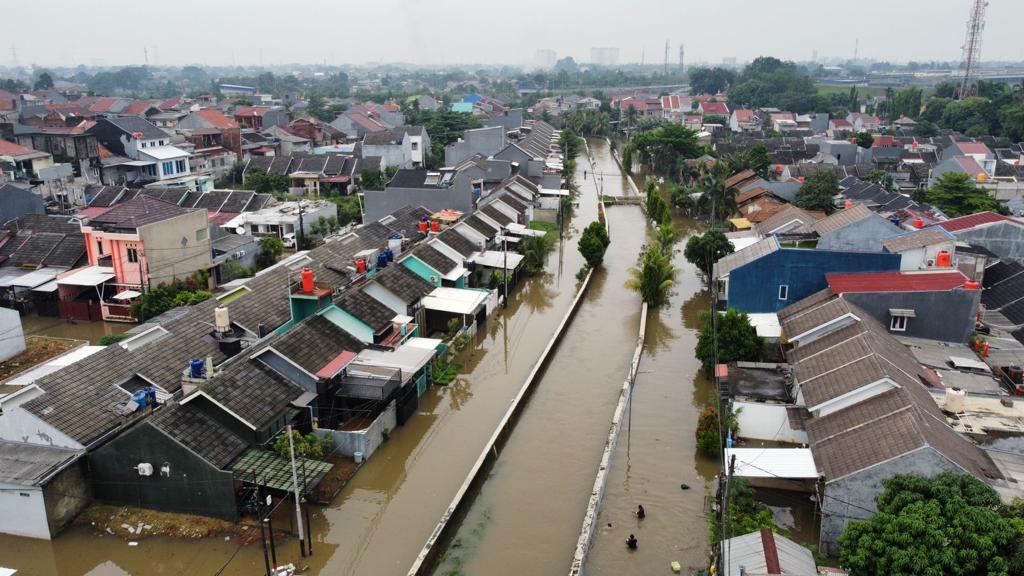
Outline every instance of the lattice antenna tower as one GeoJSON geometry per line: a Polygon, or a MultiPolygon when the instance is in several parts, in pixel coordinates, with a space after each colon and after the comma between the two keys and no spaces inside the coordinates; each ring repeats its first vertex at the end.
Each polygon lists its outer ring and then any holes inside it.
{"type": "Polygon", "coordinates": [[[972,84],[972,78],[976,73],[976,69],[980,60],[980,46],[985,23],[985,11],[988,4],[987,0],[973,0],[969,19],[967,25],[965,41],[962,47],[962,55],[960,67],[964,72],[958,90],[957,98],[962,99],[973,95],[975,88],[972,84]]]}

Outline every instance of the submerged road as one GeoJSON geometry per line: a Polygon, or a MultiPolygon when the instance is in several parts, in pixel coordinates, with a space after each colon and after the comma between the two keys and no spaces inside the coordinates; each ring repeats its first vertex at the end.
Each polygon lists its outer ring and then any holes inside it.
{"type": "MultiPolygon", "coordinates": [[[[597,198],[592,189],[583,194],[564,239],[549,258],[544,272],[520,284],[511,296],[509,309],[491,317],[469,352],[460,359],[465,371],[449,386],[432,388],[421,398],[418,414],[393,433],[330,505],[313,509],[312,527],[313,557],[300,558],[293,538],[278,542],[278,562],[310,567],[304,574],[340,576],[404,574],[444,511],[573,300],[577,285],[576,274],[584,262],[576,247],[579,231],[597,217],[597,198]]],[[[118,576],[126,574],[215,574],[247,576],[264,573],[263,556],[259,545],[239,547],[234,540],[208,539],[193,541],[155,537],[142,540],[138,546],[129,547],[122,539],[97,533],[89,526],[72,527],[51,542],[0,535],[0,565],[30,576],[118,576]]],[[[584,180],[582,173],[589,163],[581,160],[577,182],[594,184],[592,178],[584,180]]],[[[287,510],[280,516],[287,527],[287,510]]]]}

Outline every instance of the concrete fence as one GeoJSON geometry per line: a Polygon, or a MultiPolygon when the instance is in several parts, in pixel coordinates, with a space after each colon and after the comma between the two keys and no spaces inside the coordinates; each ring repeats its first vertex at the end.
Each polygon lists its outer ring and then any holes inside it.
{"type": "MultiPolygon", "coordinates": [[[[427,576],[431,574],[446,545],[455,534],[462,519],[468,511],[474,496],[486,479],[488,471],[499,456],[499,449],[504,446],[544,369],[584,298],[594,273],[592,268],[583,281],[573,301],[515,397],[486,444],[447,508],[442,515],[408,572],[408,576],[427,576]]],[[[588,158],[591,153],[587,147],[588,158]]],[[[606,215],[606,228],[608,223],[606,215]]]]}
{"type": "Polygon", "coordinates": [[[643,303],[637,341],[630,367],[621,389],[619,400],[616,406],[584,518],[573,559],[569,572],[569,576],[581,576],[584,572],[585,563],[590,550],[612,462],[623,422],[628,417],[627,410],[631,401],[633,388],[644,346],[648,307],[648,303],[643,303]]]}
{"type": "Polygon", "coordinates": [[[314,431],[321,437],[331,436],[333,451],[352,458],[356,452],[361,453],[364,460],[369,458],[384,441],[385,431],[394,430],[397,425],[397,415],[396,404],[393,400],[387,407],[368,427],[361,430],[353,431],[322,429],[314,431]]]}

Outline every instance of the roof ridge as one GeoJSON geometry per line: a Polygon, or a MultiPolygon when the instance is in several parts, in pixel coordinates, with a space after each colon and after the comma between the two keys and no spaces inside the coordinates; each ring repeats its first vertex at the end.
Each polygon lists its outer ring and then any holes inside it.
{"type": "MultiPolygon", "coordinates": [[[[813,443],[819,444],[848,433],[871,425],[885,418],[916,408],[916,406],[913,402],[909,402],[901,407],[858,424],[817,440],[813,443]]],[[[920,428],[917,432],[921,433],[920,428]]]]}
{"type": "Polygon", "coordinates": [[[805,384],[822,377],[828,375],[871,357],[875,352],[870,352],[865,355],[840,365],[834,367],[810,378],[806,380],[799,380],[798,382],[801,387],[805,384]]]}

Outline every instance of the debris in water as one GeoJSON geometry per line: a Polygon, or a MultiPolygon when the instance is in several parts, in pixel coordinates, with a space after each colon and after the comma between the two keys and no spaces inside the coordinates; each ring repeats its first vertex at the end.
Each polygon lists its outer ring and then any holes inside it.
{"type": "Polygon", "coordinates": [[[112,535],[115,533],[110,529],[112,528],[106,527],[106,532],[112,535]]]}
{"type": "Polygon", "coordinates": [[[129,544],[127,545],[132,546],[138,546],[138,542],[136,541],[132,541],[127,543],[129,544]]]}
{"type": "Polygon", "coordinates": [[[689,490],[690,488],[691,487],[687,484],[684,483],[680,485],[680,486],[682,490],[689,490]]]}
{"type": "Polygon", "coordinates": [[[607,523],[607,527],[611,528],[613,523],[609,522],[607,523]]]}
{"type": "Polygon", "coordinates": [[[136,533],[137,533],[141,534],[143,527],[144,523],[140,521],[136,529],[136,533]]]}
{"type": "Polygon", "coordinates": [[[226,541],[230,541],[230,536],[225,536],[224,540],[226,541]]]}

